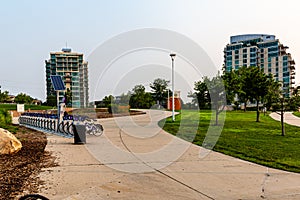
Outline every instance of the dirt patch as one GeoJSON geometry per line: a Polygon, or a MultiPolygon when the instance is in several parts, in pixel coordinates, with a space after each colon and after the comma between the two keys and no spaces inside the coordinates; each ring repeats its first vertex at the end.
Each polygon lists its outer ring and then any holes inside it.
{"type": "Polygon", "coordinates": [[[15,199],[19,195],[23,193],[34,193],[38,192],[38,186],[44,183],[39,180],[38,175],[42,168],[55,166],[54,159],[49,152],[44,151],[47,143],[47,139],[45,134],[40,132],[25,128],[26,127],[17,127],[15,135],[21,142],[23,146],[21,150],[17,153],[12,155],[0,155],[0,200],[15,199]]]}

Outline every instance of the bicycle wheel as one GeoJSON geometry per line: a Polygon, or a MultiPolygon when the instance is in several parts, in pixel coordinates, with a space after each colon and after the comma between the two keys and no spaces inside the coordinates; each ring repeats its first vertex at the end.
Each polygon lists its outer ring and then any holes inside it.
{"type": "Polygon", "coordinates": [[[64,129],[63,131],[64,126],[63,122],[60,122],[58,126],[58,130],[60,133],[64,133],[64,129]]]}
{"type": "Polygon", "coordinates": [[[48,198],[38,194],[27,194],[29,195],[25,195],[19,198],[19,200],[50,200],[48,198]]]}
{"type": "Polygon", "coordinates": [[[96,136],[99,136],[103,134],[103,130],[104,130],[102,125],[100,124],[96,124],[94,125],[96,129],[94,133],[92,133],[96,136]]]}

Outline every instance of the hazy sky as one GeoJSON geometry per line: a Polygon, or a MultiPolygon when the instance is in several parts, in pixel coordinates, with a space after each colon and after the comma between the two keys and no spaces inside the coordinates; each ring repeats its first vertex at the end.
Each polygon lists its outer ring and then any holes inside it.
{"type": "MultiPolygon", "coordinates": [[[[221,69],[223,62],[223,48],[229,41],[231,35],[255,33],[274,34],[285,45],[289,46],[289,50],[296,62],[296,69],[300,63],[300,0],[254,0],[248,1],[234,0],[129,0],[92,1],[63,0],[40,1],[36,0],[12,0],[8,1],[2,1],[0,9],[0,55],[1,61],[0,84],[3,90],[9,90],[12,95],[24,92],[34,97],[45,100],[45,60],[49,58],[49,51],[58,51],[67,44],[74,51],[82,52],[87,56],[99,45],[114,36],[124,32],[142,28],[158,28],[171,30],[182,34],[192,39],[204,49],[217,67],[221,69]]],[[[300,81],[300,70],[296,70],[296,84],[300,81]]]]}

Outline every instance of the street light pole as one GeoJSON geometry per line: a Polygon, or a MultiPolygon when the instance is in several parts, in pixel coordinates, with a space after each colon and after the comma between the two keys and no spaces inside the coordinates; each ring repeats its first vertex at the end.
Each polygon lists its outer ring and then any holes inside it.
{"type": "Polygon", "coordinates": [[[172,120],[174,123],[175,119],[175,111],[174,113],[175,109],[175,105],[174,94],[175,93],[174,90],[174,61],[176,54],[172,53],[170,55],[172,62],[172,120]]]}

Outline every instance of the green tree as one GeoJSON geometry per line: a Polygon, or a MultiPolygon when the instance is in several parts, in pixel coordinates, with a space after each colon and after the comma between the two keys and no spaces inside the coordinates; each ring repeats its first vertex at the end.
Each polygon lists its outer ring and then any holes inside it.
{"type": "Polygon", "coordinates": [[[46,104],[48,106],[57,106],[57,99],[55,95],[50,95],[48,96],[47,96],[45,105],[46,104]]]}
{"type": "Polygon", "coordinates": [[[237,103],[235,102],[235,98],[237,95],[238,94],[243,93],[241,92],[242,86],[241,81],[237,72],[238,71],[233,71],[227,72],[225,71],[222,76],[222,80],[223,80],[226,93],[226,96],[227,104],[237,103]]]}
{"type": "Polygon", "coordinates": [[[68,87],[67,90],[65,93],[65,100],[66,106],[72,106],[72,92],[68,87]]]}
{"type": "Polygon", "coordinates": [[[256,118],[256,122],[259,122],[259,114],[260,116],[259,108],[259,104],[267,95],[270,91],[269,90],[273,84],[274,80],[272,76],[273,75],[267,75],[258,67],[252,66],[254,67],[247,67],[245,70],[246,73],[243,74],[243,90],[245,93],[247,97],[256,101],[256,114],[257,112],[256,118]]]}
{"type": "Polygon", "coordinates": [[[5,109],[0,109],[0,127],[6,127],[6,125],[11,124],[12,119],[11,116],[8,111],[4,110],[5,109]]]}
{"type": "Polygon", "coordinates": [[[8,98],[8,96],[9,92],[7,91],[1,92],[1,89],[0,91],[0,101],[1,103],[5,102],[8,98]]]}
{"type": "Polygon", "coordinates": [[[151,90],[152,88],[153,98],[156,102],[157,100],[157,104],[161,104],[163,100],[165,100],[167,96],[167,88],[170,81],[165,80],[160,78],[158,78],[154,80],[150,85],[151,90]]]}
{"type": "Polygon", "coordinates": [[[205,109],[206,108],[210,108],[210,101],[211,103],[210,96],[208,94],[208,90],[207,86],[204,81],[198,81],[194,83],[194,88],[195,92],[194,93],[190,92],[188,95],[188,97],[194,98],[193,99],[192,101],[194,105],[198,104],[199,108],[205,109]]]}
{"type": "Polygon", "coordinates": [[[271,109],[271,107],[278,103],[278,101],[281,96],[281,83],[272,79],[268,80],[270,81],[267,89],[267,93],[265,97],[264,96],[262,102],[263,100],[264,105],[267,109],[267,110],[271,109]]]}
{"type": "Polygon", "coordinates": [[[240,82],[240,90],[237,91],[237,94],[240,102],[243,103],[244,103],[244,111],[246,112],[247,107],[247,103],[250,99],[251,101],[249,92],[250,90],[247,81],[248,77],[252,76],[251,75],[250,68],[243,66],[237,70],[238,78],[240,82]]]}
{"type": "Polygon", "coordinates": [[[208,92],[209,98],[211,101],[211,105],[212,107],[215,111],[215,125],[218,125],[219,123],[219,115],[224,109],[226,105],[226,94],[222,78],[219,73],[216,76],[211,78],[205,77],[204,78],[203,82],[205,83],[208,89],[208,92]]]}
{"type": "Polygon", "coordinates": [[[136,85],[132,90],[132,94],[129,101],[130,107],[135,108],[145,108],[149,109],[153,104],[154,106],[154,101],[150,93],[149,93],[145,91],[145,87],[142,85],[136,85]]]}
{"type": "Polygon", "coordinates": [[[105,96],[102,101],[105,107],[109,107],[112,103],[113,104],[115,99],[114,98],[112,95],[108,95],[110,96],[105,96]]]}
{"type": "Polygon", "coordinates": [[[120,99],[118,103],[121,105],[128,105],[130,100],[131,93],[129,91],[127,94],[123,93],[120,95],[120,99]]]}
{"type": "Polygon", "coordinates": [[[15,98],[15,102],[21,104],[31,104],[31,103],[33,99],[33,98],[28,95],[25,94],[25,93],[22,93],[18,94],[15,98]]]}
{"type": "Polygon", "coordinates": [[[289,100],[289,110],[298,111],[298,110],[300,106],[300,96],[292,96],[289,100]]]}

